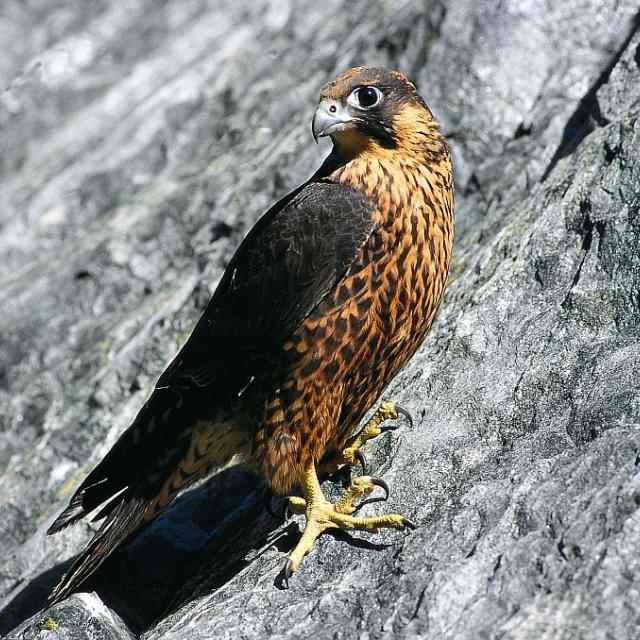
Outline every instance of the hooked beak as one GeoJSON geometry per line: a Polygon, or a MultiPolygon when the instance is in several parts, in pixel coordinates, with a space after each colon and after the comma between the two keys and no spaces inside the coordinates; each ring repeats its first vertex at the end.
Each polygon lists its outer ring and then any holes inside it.
{"type": "Polygon", "coordinates": [[[346,108],[343,107],[338,101],[325,99],[320,102],[315,112],[312,124],[312,131],[315,142],[318,142],[318,138],[334,134],[349,128],[356,119],[351,116],[346,108]]]}

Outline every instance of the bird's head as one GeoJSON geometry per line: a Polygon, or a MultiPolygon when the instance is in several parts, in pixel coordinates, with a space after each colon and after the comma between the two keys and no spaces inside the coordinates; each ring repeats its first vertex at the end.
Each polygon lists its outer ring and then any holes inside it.
{"type": "Polygon", "coordinates": [[[341,154],[354,155],[363,150],[393,150],[403,147],[414,147],[426,142],[432,129],[437,130],[437,125],[430,111],[413,83],[399,72],[379,67],[356,67],[340,74],[330,81],[322,88],[320,101],[313,118],[312,129],[314,139],[324,136],[331,136],[335,146],[341,154]]]}

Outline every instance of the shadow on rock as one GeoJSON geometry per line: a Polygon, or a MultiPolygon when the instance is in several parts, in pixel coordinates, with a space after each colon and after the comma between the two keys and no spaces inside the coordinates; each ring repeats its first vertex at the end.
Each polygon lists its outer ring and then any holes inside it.
{"type": "MultiPolygon", "coordinates": [[[[267,514],[263,506],[265,485],[250,473],[240,468],[231,468],[221,472],[200,486],[178,498],[165,513],[123,547],[115,552],[93,576],[81,587],[80,591],[95,591],[107,606],[117,613],[135,633],[141,633],[159,617],[178,608],[199,594],[222,586],[250,562],[251,550],[263,547],[269,534],[282,524],[267,514]],[[207,568],[205,581],[201,579],[203,565],[207,568]]],[[[0,614],[0,634],[5,634],[46,606],[49,593],[71,564],[71,559],[39,575],[20,591],[0,614]]]]}
{"type": "Polygon", "coordinates": [[[0,637],[5,637],[10,631],[48,605],[48,597],[52,590],[72,564],[73,558],[61,563],[40,574],[32,580],[14,596],[0,612],[0,637]]]}

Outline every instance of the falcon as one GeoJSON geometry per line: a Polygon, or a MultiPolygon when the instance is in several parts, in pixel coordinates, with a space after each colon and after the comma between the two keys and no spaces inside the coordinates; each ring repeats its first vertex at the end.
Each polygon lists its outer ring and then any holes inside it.
{"type": "Polygon", "coordinates": [[[100,508],[94,518],[103,523],[51,595],[56,602],[71,593],[125,540],[160,514],[184,488],[232,462],[243,462],[281,496],[299,487],[303,497],[289,497],[290,510],[307,517],[303,534],[287,560],[283,574],[288,581],[321,533],[330,528],[375,533],[384,528],[403,530],[415,526],[400,514],[361,517],[354,515],[382,480],[367,475],[356,478],[333,505],[324,497],[319,480],[340,467],[364,462],[360,446],[381,433],[383,421],[397,419],[405,410],[385,401],[358,434],[356,428],[390,382],[425,339],[442,299],[450,264],[454,229],[454,205],[450,153],[437,122],[414,85],[401,74],[385,68],[357,67],[339,75],[323,86],[312,124],[313,137],[331,136],[334,148],[315,174],[265,213],[242,241],[187,342],[164,372],[135,419],[103,459],[85,479],[47,533],[54,533],[100,508]]]}

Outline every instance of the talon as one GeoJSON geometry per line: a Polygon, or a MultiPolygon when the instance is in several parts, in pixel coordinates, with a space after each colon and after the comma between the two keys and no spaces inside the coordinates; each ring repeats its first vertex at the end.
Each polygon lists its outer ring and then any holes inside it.
{"type": "Polygon", "coordinates": [[[379,487],[383,489],[385,493],[384,501],[388,500],[390,494],[390,490],[388,484],[383,480],[381,478],[371,477],[371,483],[374,485],[379,487]]]}
{"type": "Polygon", "coordinates": [[[356,506],[355,507],[353,512],[356,513],[363,507],[366,505],[379,502],[383,502],[388,500],[390,494],[390,490],[388,484],[380,478],[371,477],[370,480],[371,484],[379,487],[383,489],[385,493],[385,497],[374,497],[365,499],[364,501],[356,506]]]}
{"type": "Polygon", "coordinates": [[[283,579],[283,583],[286,589],[289,589],[289,580],[294,572],[292,559],[288,558],[284,566],[282,571],[283,579]]]}
{"type": "MultiPolygon", "coordinates": [[[[395,420],[397,417],[402,416],[407,420],[409,424],[409,428],[413,428],[413,419],[410,413],[405,409],[399,405],[394,403],[391,403],[396,414],[396,417],[391,419],[395,420]]],[[[379,427],[380,432],[384,432],[392,430],[398,429],[400,425],[394,424],[387,424],[389,425],[379,427]]]]}
{"type": "Polygon", "coordinates": [[[267,513],[275,519],[278,520],[286,520],[286,509],[285,512],[284,517],[276,514],[272,508],[272,502],[274,494],[271,489],[267,488],[264,493],[263,500],[263,506],[267,513]]]}
{"type": "MultiPolygon", "coordinates": [[[[348,440],[345,447],[342,452],[342,464],[354,465],[356,461],[362,461],[358,451],[365,443],[386,431],[398,429],[399,425],[392,423],[385,426],[380,426],[389,421],[395,421],[401,416],[407,420],[411,429],[413,426],[413,420],[411,414],[404,408],[392,402],[384,401],[374,413],[362,429],[348,440]]],[[[364,473],[366,474],[366,466],[363,464],[364,473]]]]}
{"type": "Polygon", "coordinates": [[[407,420],[409,424],[409,428],[413,428],[414,424],[412,416],[407,410],[400,406],[396,404],[395,407],[398,414],[403,416],[407,420]]]}
{"type": "Polygon", "coordinates": [[[366,504],[389,499],[389,487],[383,480],[366,476],[355,478],[350,486],[334,504],[327,501],[323,494],[315,467],[312,463],[301,475],[300,482],[304,498],[290,498],[289,502],[293,512],[306,515],[306,522],[301,538],[290,554],[289,559],[283,569],[283,582],[288,588],[288,582],[293,572],[297,570],[305,556],[311,551],[317,538],[324,532],[331,529],[337,529],[350,532],[357,531],[375,534],[382,529],[404,530],[406,528],[416,528],[412,522],[398,514],[387,514],[371,517],[353,517],[353,512],[366,504]],[[356,508],[353,504],[355,498],[370,494],[376,486],[384,489],[385,497],[371,498],[366,500],[356,508]]]}
{"type": "Polygon", "coordinates": [[[368,470],[366,459],[364,455],[360,450],[361,449],[356,449],[354,453],[354,457],[360,464],[362,468],[362,475],[367,475],[367,468],[368,470]]]}

